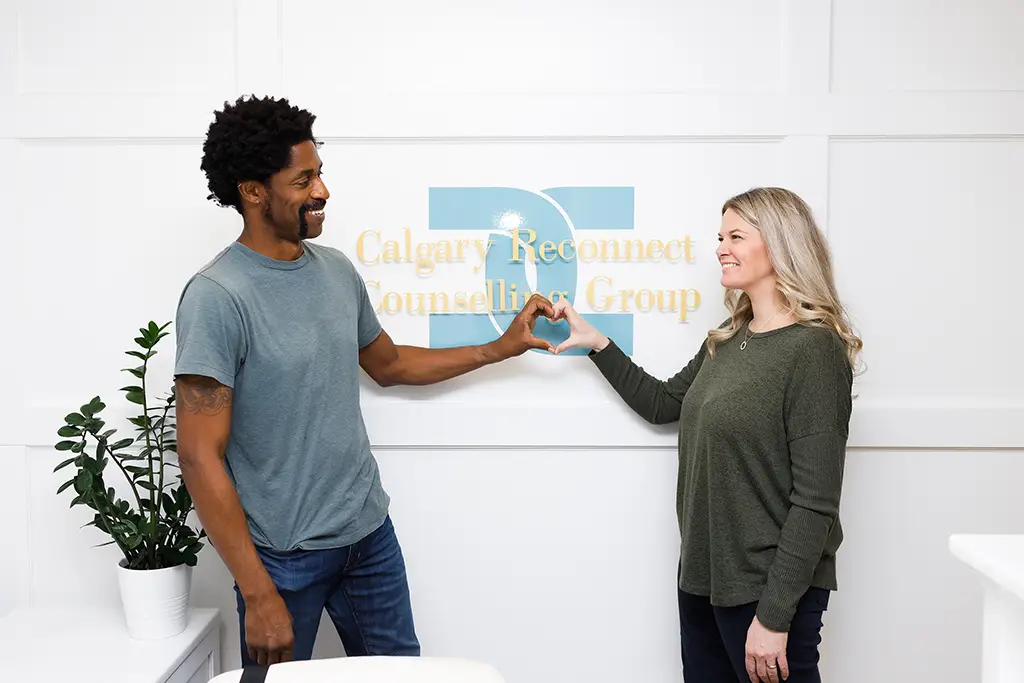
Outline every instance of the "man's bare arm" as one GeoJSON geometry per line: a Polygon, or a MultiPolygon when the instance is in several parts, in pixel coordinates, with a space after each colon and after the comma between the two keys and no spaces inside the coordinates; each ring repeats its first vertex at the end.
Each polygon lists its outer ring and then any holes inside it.
{"type": "Polygon", "coordinates": [[[359,364],[375,382],[382,386],[403,385],[428,385],[456,377],[487,365],[520,355],[532,348],[554,351],[553,344],[532,334],[538,316],[554,317],[553,305],[544,297],[535,293],[500,338],[488,344],[450,348],[426,348],[411,346],[397,346],[386,332],[382,332],[376,339],[360,351],[359,364]]]}
{"type": "Polygon", "coordinates": [[[237,493],[224,467],[223,460],[231,426],[232,390],[207,376],[185,375],[176,378],[176,418],[179,462],[184,480],[206,533],[237,583],[246,599],[277,591],[257,554],[237,493]]]}

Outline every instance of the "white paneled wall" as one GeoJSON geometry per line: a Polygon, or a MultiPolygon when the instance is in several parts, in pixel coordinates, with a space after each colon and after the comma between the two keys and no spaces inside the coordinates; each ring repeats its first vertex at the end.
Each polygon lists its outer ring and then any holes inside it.
{"type": "MultiPolygon", "coordinates": [[[[664,315],[637,315],[635,358],[663,377],[682,366],[722,314],[712,254],[720,202],[750,185],[783,184],[800,192],[813,206],[833,246],[839,285],[866,342],[868,373],[859,380],[843,509],[846,537],[822,647],[826,681],[980,680],[980,591],[945,549],[949,533],[1024,531],[1016,496],[1024,471],[1024,367],[1013,352],[1024,326],[1014,308],[1015,256],[1024,251],[1017,201],[1024,164],[1024,8],[1011,0],[727,0],[492,2],[201,0],[155,5],[124,0],[0,1],[0,195],[10,253],[0,274],[0,460],[8,487],[0,502],[8,561],[0,565],[0,612],[24,601],[117,600],[113,549],[91,547],[104,539],[56,491],[52,445],[64,414],[99,393],[118,417],[124,355],[138,325],[171,320],[184,279],[238,233],[237,216],[210,203],[198,161],[212,110],[242,93],[285,95],[316,113],[332,207],[323,241],[354,255],[357,235],[366,229],[425,231],[428,186],[501,185],[531,189],[571,185],[626,185],[636,187],[636,235],[643,240],[692,235],[698,257],[691,266],[628,264],[607,272],[631,286],[697,286],[704,297],[686,324],[664,315]]],[[[584,358],[529,355],[441,386],[385,390],[364,383],[364,409],[409,565],[417,621],[426,653],[478,657],[498,665],[511,683],[669,681],[680,678],[675,598],[674,435],[634,418],[584,358]]],[[[230,577],[214,551],[207,550],[196,573],[194,601],[224,610],[224,665],[239,662],[230,577]]],[[[474,285],[472,274],[448,267],[428,283],[409,270],[356,263],[365,276],[401,290],[474,285]]],[[[384,326],[400,343],[427,343],[423,317],[382,315],[384,326]]],[[[340,654],[338,639],[326,620],[316,655],[340,654]]],[[[170,339],[153,369],[170,381],[170,339]]],[[[580,284],[605,271],[606,265],[580,263],[580,284]]]]}

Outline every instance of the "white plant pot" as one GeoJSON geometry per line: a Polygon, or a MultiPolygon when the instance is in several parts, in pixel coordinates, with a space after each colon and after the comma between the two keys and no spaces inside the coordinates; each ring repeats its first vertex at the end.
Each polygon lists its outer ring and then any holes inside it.
{"type": "Polygon", "coordinates": [[[140,640],[156,640],[174,636],[184,631],[187,625],[192,569],[187,565],[151,570],[135,570],[126,568],[126,560],[122,559],[118,565],[118,580],[127,630],[132,638],[140,640]]]}

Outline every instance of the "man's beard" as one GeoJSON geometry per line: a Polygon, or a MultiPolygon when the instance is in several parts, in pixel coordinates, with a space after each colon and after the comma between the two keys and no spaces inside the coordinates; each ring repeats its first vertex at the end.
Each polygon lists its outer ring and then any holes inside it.
{"type": "Polygon", "coordinates": [[[305,205],[301,205],[298,212],[299,224],[299,238],[305,240],[308,235],[308,225],[305,214],[310,209],[305,205]]]}
{"type": "MultiPolygon", "coordinates": [[[[311,210],[307,205],[300,205],[298,212],[298,235],[301,240],[307,239],[309,226],[305,215],[307,211],[311,210]]],[[[263,215],[269,224],[275,225],[272,203],[268,200],[263,206],[263,215]]]]}

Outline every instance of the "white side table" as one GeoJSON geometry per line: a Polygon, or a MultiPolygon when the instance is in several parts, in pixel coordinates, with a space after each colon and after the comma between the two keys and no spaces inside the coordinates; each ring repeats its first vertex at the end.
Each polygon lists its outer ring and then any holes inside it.
{"type": "MultiPolygon", "coordinates": [[[[456,658],[436,657],[360,656],[294,661],[271,665],[266,672],[266,683],[336,683],[348,681],[366,683],[507,683],[496,668],[483,662],[456,658]]],[[[220,674],[210,683],[239,683],[242,675],[241,669],[220,674]]]]}
{"type": "Polygon", "coordinates": [[[982,662],[981,680],[985,683],[1008,683],[1024,680],[1024,535],[965,535],[951,535],[949,543],[952,554],[977,571],[984,590],[983,603],[982,662]]]}
{"type": "Polygon", "coordinates": [[[0,619],[0,640],[8,654],[0,658],[0,681],[7,683],[34,683],[48,681],[74,681],[78,683],[206,683],[220,673],[220,649],[219,612],[214,609],[192,609],[186,630],[177,636],[159,641],[138,641],[128,637],[119,604],[64,607],[42,606],[17,608],[0,619]]]}

